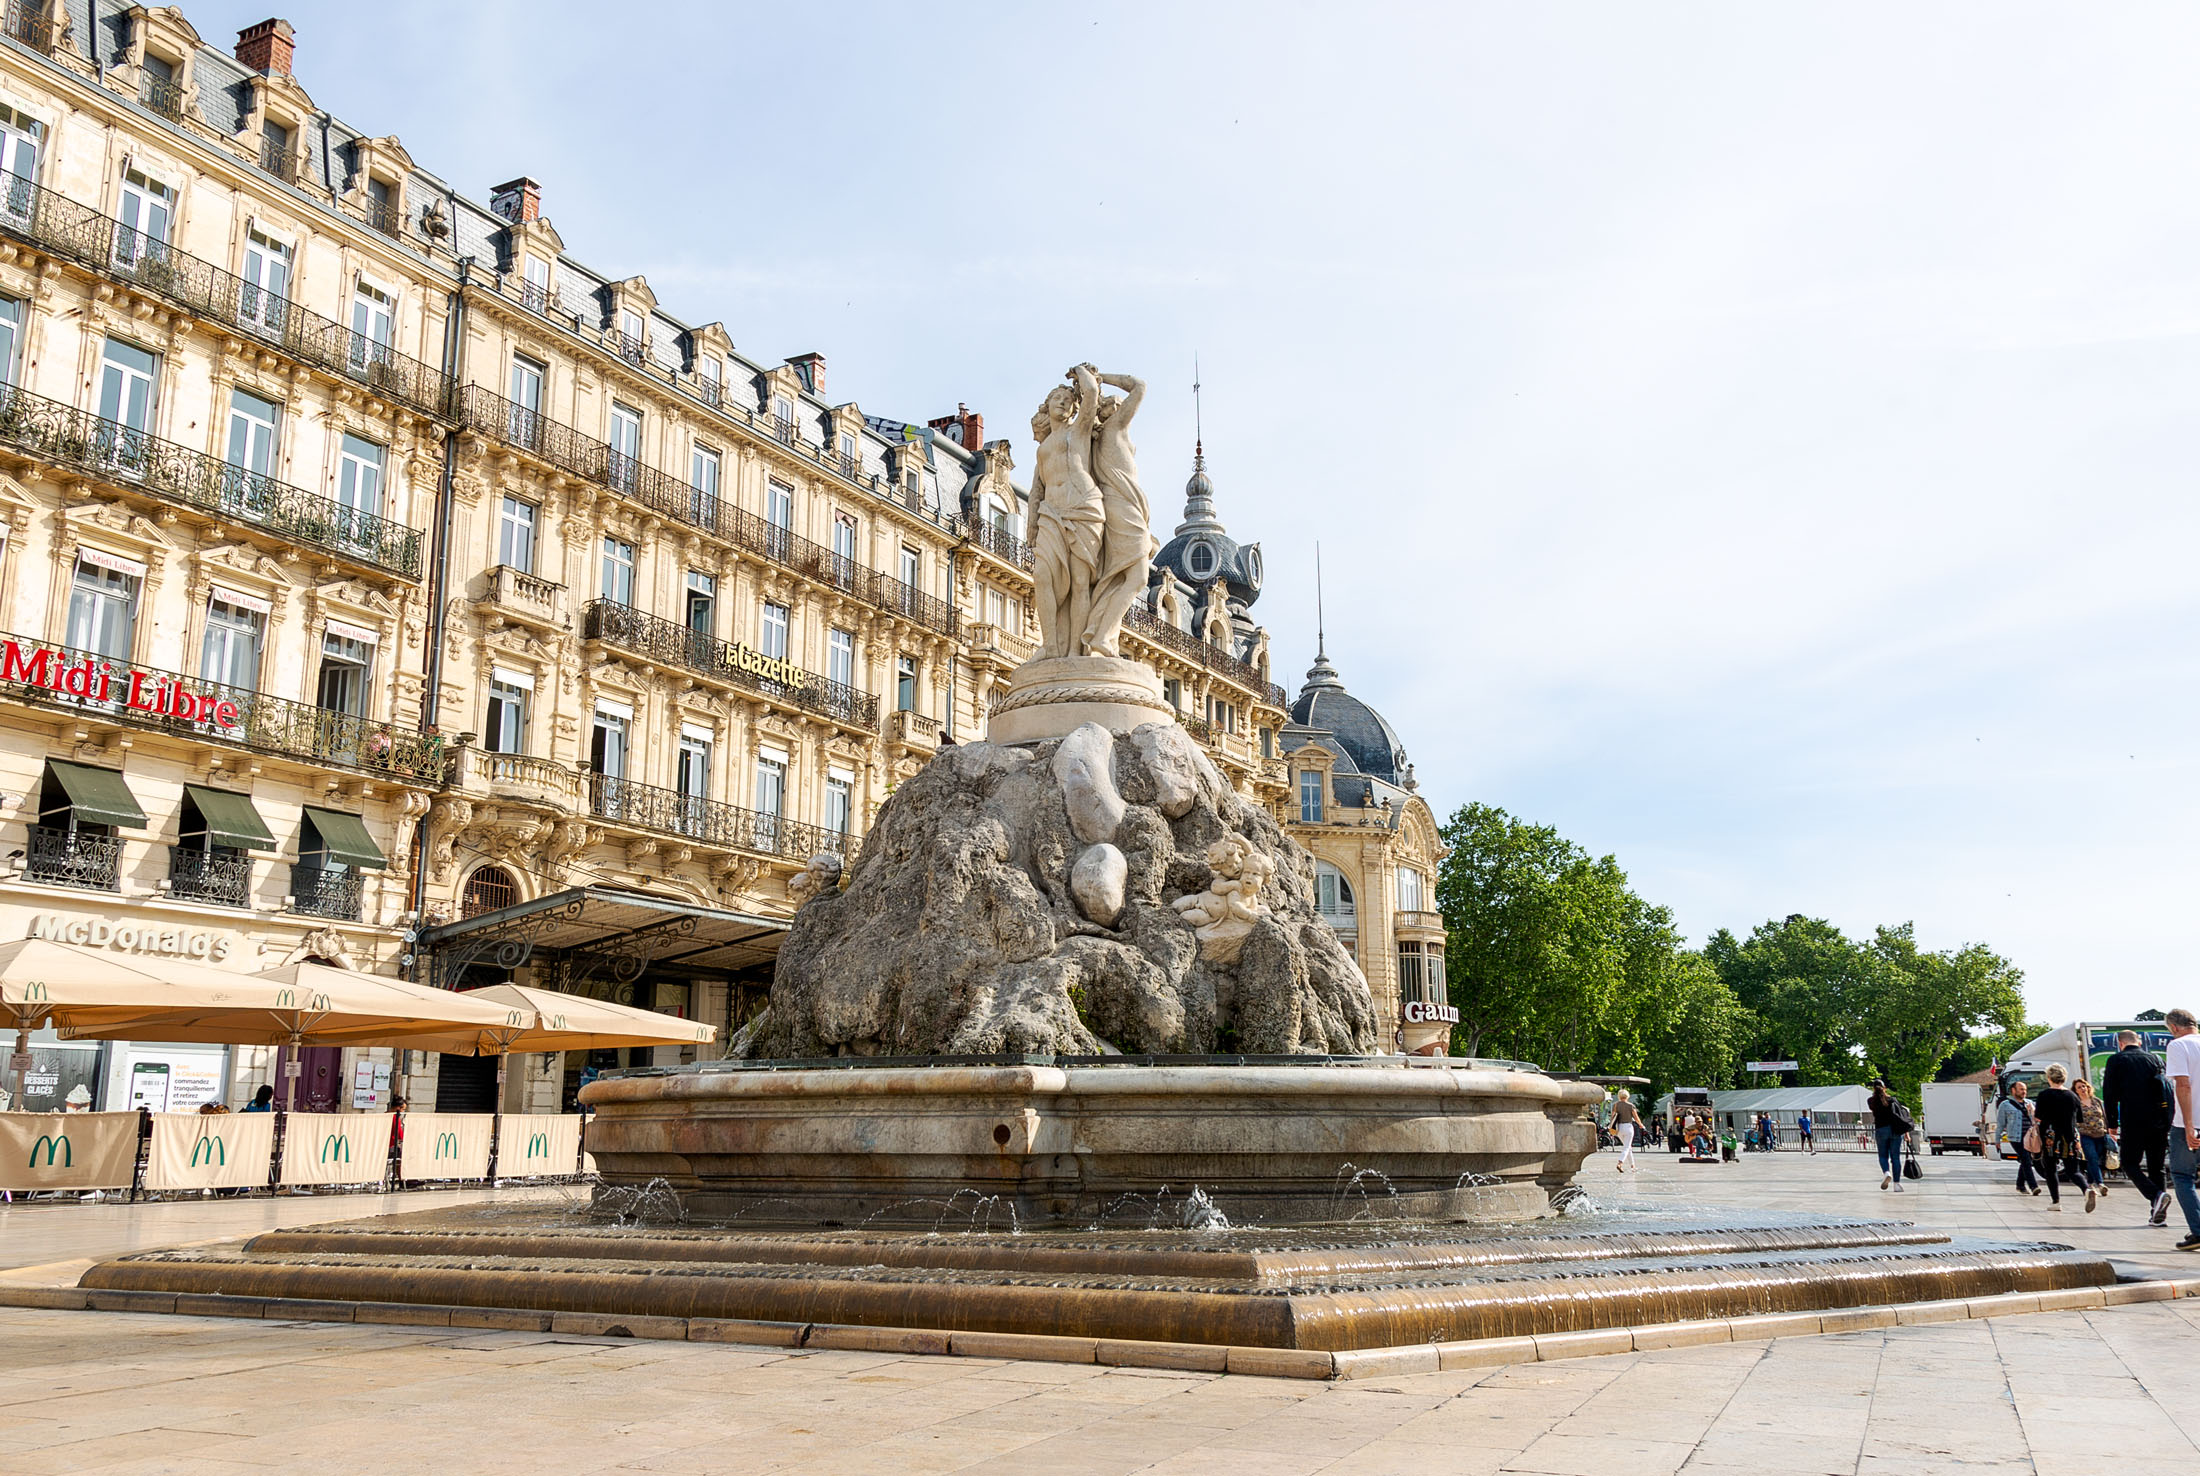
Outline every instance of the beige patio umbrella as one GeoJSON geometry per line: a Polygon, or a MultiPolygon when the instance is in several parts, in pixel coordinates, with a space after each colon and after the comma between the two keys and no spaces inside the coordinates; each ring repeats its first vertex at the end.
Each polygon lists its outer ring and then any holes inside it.
{"type": "Polygon", "coordinates": [[[219,1001],[177,1000],[170,1007],[144,1011],[110,1023],[95,1021],[63,1028],[64,1036],[77,1039],[144,1039],[236,1045],[287,1046],[285,1110],[295,1106],[297,1052],[302,1045],[382,1045],[430,1032],[475,1032],[502,1026],[512,1011],[491,1002],[386,976],[306,962],[256,974],[236,975],[191,965],[192,973],[213,975],[226,982],[228,996],[219,1001]]]}
{"type": "Polygon", "coordinates": [[[507,1055],[683,1044],[710,1044],[716,1037],[715,1027],[657,1012],[576,995],[507,983],[463,992],[462,997],[499,1010],[504,1023],[460,1030],[434,1030],[392,1039],[389,1043],[410,1048],[497,1058],[497,1087],[494,1102],[496,1140],[500,1138],[507,1055]]]}
{"type": "Polygon", "coordinates": [[[50,1024],[66,1033],[79,1029],[112,1028],[180,1009],[220,1010],[238,1005],[251,994],[242,976],[210,967],[160,958],[134,958],[43,939],[22,939],[0,944],[0,1028],[12,1027],[16,1033],[11,1062],[11,1105],[20,1109],[31,1029],[50,1024]]]}

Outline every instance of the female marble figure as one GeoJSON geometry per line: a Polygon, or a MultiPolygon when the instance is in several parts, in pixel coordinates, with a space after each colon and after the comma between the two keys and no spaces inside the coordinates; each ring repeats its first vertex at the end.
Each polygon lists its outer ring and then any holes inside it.
{"type": "Polygon", "coordinates": [[[1092,654],[1118,657],[1121,625],[1130,606],[1146,588],[1152,558],[1158,547],[1150,532],[1148,503],[1138,482],[1135,449],[1129,437],[1129,425],[1143,400],[1145,385],[1134,376],[1099,373],[1097,383],[1126,391],[1122,398],[1106,397],[1099,406],[1093,469],[1104,501],[1104,530],[1092,602],[1083,632],[1084,648],[1092,654]]]}
{"type": "Polygon", "coordinates": [[[1034,555],[1035,605],[1042,629],[1041,658],[1088,654],[1082,637],[1091,611],[1105,515],[1102,493],[1092,474],[1093,443],[1099,410],[1099,384],[1090,366],[1081,365],[1069,372],[1076,386],[1058,385],[1050,390],[1032,425],[1039,444],[1031,493],[1029,518],[1034,555]]]}

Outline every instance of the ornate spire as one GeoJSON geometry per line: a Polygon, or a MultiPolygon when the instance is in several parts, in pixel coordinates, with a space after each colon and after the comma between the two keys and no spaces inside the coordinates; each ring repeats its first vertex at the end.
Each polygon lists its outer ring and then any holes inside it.
{"type": "Polygon", "coordinates": [[[1204,469],[1203,428],[1200,401],[1201,386],[1195,355],[1195,465],[1193,473],[1186,485],[1186,503],[1184,520],[1173,530],[1177,536],[1203,532],[1221,533],[1225,531],[1214,506],[1212,485],[1204,469]]]}
{"type": "Polygon", "coordinates": [[[1325,615],[1323,599],[1320,549],[1317,541],[1316,548],[1317,578],[1317,654],[1315,662],[1309,669],[1301,695],[1310,690],[1323,687],[1342,689],[1341,676],[1326,657],[1325,640],[1325,615]]]}

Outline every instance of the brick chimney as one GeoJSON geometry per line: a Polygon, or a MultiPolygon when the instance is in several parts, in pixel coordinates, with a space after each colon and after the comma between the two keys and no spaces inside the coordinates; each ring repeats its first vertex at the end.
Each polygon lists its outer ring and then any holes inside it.
{"type": "Polygon", "coordinates": [[[970,412],[964,404],[959,403],[955,414],[928,421],[929,430],[949,432],[969,453],[978,454],[983,448],[983,414],[970,412]]]}
{"type": "Polygon", "coordinates": [[[253,72],[285,76],[291,76],[295,45],[293,28],[287,20],[271,18],[239,32],[235,50],[236,59],[253,72]]]}
{"type": "Polygon", "coordinates": [[[826,390],[826,358],[816,351],[792,356],[786,361],[796,372],[807,391],[812,394],[822,396],[826,390]]]}
{"type": "Polygon", "coordinates": [[[492,211],[513,224],[526,224],[539,218],[541,211],[541,186],[531,178],[521,177],[492,188],[491,203],[492,211]]]}

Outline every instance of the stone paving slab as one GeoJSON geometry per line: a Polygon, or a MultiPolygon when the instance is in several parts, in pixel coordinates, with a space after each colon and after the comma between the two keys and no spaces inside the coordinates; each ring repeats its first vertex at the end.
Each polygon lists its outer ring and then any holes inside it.
{"type": "MultiPolygon", "coordinates": [[[[2200,1335],[2200,1297],[2165,1298],[2159,1284],[2114,1288],[2095,1305],[2023,1311],[2024,1299],[1932,1304],[1936,1315],[1832,1334],[1764,1318],[1727,1320],[1724,1340],[1695,1346],[1683,1327],[1631,1331],[1626,1349],[1537,1362],[1535,1340],[1412,1350],[1347,1382],[1272,1376],[1251,1350],[1221,1350],[1219,1366],[1240,1372],[1115,1366],[1097,1352],[974,1342],[949,1355],[789,1346],[798,1329],[686,1325],[685,1340],[619,1338],[527,1313],[500,1326],[454,1325],[465,1309],[432,1309],[420,1324],[295,1320],[276,1307],[247,1318],[0,1306],[0,1472],[262,1472],[307,1461],[381,1471],[762,1473],[766,1476],[1008,1476],[1408,1476],[1534,1473],[1839,1476],[2108,1470],[2147,1474],[2200,1469],[2189,1369],[2200,1335]]],[[[2001,1165],[1927,1159],[1928,1179],[1883,1200],[1859,1155],[1774,1156],[1681,1177],[1652,1154],[1624,1198],[1670,1203],[1685,1191],[1725,1204],[1906,1217],[1970,1233],[2065,1240],[2159,1272],[2200,1278],[2200,1257],[2179,1256],[2114,1193],[2093,1217],[2051,1216],[1998,1185],[2001,1165]]],[[[0,1258],[19,1269],[266,1228],[271,1210],[234,1202],[150,1208],[146,1223],[106,1206],[40,1208],[36,1245],[14,1240],[19,1219],[0,1219],[0,1258]]],[[[363,1197],[303,1206],[350,1218],[372,1207],[363,1197]]],[[[1592,1160],[1582,1179],[1608,1196],[1609,1155],[1592,1160]]],[[[40,1289],[33,1276],[0,1277],[0,1297],[40,1289]]]]}

